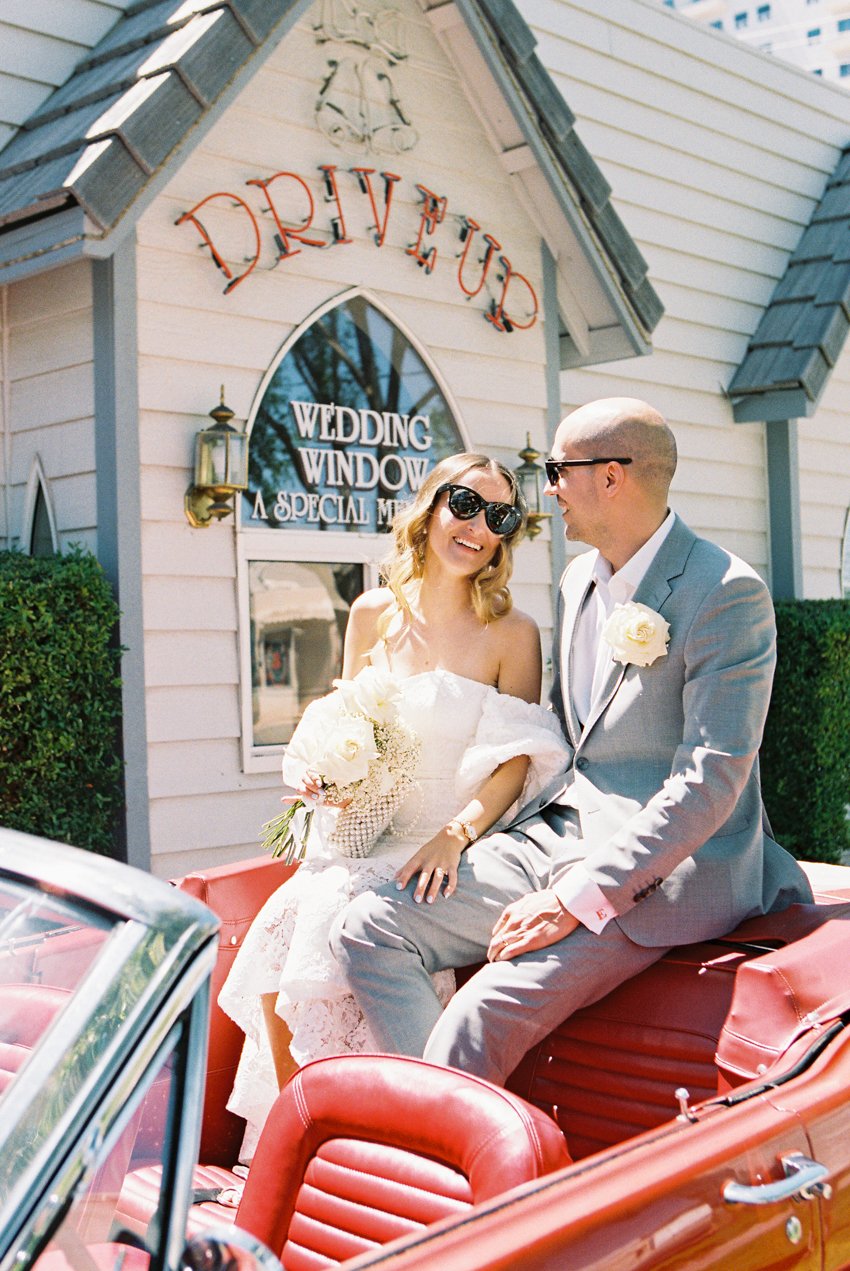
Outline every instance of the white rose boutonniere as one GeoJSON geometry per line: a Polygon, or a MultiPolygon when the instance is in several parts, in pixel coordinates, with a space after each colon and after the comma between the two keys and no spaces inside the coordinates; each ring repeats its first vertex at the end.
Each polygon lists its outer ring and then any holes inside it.
{"type": "Polygon", "coordinates": [[[614,660],[627,665],[649,666],[659,657],[666,655],[669,638],[669,623],[659,614],[641,603],[629,602],[625,604],[617,604],[603,627],[602,637],[612,648],[614,660]]]}

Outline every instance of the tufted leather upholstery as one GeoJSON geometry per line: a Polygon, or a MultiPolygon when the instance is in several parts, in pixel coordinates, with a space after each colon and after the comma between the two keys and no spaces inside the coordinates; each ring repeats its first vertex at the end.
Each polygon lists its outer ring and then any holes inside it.
{"type": "Polygon", "coordinates": [[[308,1063],[284,1088],[265,1125],[237,1216],[237,1225],[262,1239],[281,1259],[287,1271],[316,1271],[464,1210],[474,1204],[570,1163],[563,1135],[549,1117],[509,1093],[467,1074],[402,1057],[350,1055],[308,1063]]]}
{"type": "MultiPolygon", "coordinates": [[[[223,1200],[230,1200],[229,1205],[216,1200],[205,1200],[194,1203],[190,1209],[187,1224],[187,1236],[192,1237],[213,1223],[226,1226],[233,1224],[242,1183],[230,1170],[220,1166],[197,1165],[193,1174],[193,1184],[196,1196],[217,1194],[223,1200]]],[[[116,1223],[143,1239],[160,1198],[163,1168],[159,1164],[144,1166],[133,1171],[126,1178],[116,1207],[116,1223]]]]}
{"type": "Polygon", "coordinates": [[[736,975],[742,962],[756,953],[709,943],[672,949],[664,958],[596,1003],[575,1013],[528,1053],[507,1083],[510,1089],[551,1112],[564,1131],[572,1156],[577,1160],[665,1122],[677,1114],[676,1087],[685,1086],[694,1102],[716,1095],[719,1084],[714,1051],[733,993],[736,975]]]}
{"type": "Polygon", "coordinates": [[[685,1086],[693,1103],[708,1099],[781,1063],[785,1069],[812,1040],[815,1012],[824,1020],[834,1018],[838,1009],[850,1007],[845,970],[832,951],[840,940],[835,924],[850,921],[850,904],[837,893],[816,891],[817,904],[793,906],[782,912],[750,920],[717,941],[671,949],[660,961],[596,1003],[573,1014],[530,1052],[508,1080],[507,1087],[552,1113],[564,1132],[572,1155],[577,1160],[662,1124],[677,1113],[675,1088],[685,1086]]]}

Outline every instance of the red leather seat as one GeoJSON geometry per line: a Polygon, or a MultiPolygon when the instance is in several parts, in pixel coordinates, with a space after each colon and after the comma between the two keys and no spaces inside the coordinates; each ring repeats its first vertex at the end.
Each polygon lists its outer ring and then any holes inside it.
{"type": "Polygon", "coordinates": [[[566,1136],[572,1156],[578,1160],[672,1119],[677,1114],[676,1088],[687,1087],[693,1103],[717,1094],[718,1082],[714,1050],[730,1004],[739,967],[748,954],[712,943],[674,948],[659,961],[594,1004],[575,1012],[529,1052],[507,1082],[508,1088],[552,1113],[566,1136]]]}
{"type": "MultiPolygon", "coordinates": [[[[296,868],[269,857],[261,857],[197,872],[175,882],[176,886],[206,904],[220,920],[218,955],[211,979],[210,1026],[199,1163],[193,1173],[194,1194],[208,1198],[191,1206],[188,1228],[192,1234],[206,1225],[232,1222],[236,1212],[234,1203],[217,1203],[219,1191],[227,1202],[242,1189],[243,1179],[234,1174],[245,1123],[226,1109],[242,1048],[243,1034],[218,1006],[218,995],[252,920],[269,897],[296,868]]],[[[128,1173],[118,1204],[118,1214],[129,1229],[142,1235],[155,1210],[161,1186],[161,1165],[150,1163],[128,1173]]],[[[156,1087],[149,1098],[157,1099],[156,1087]]]]}
{"type": "Polygon", "coordinates": [[[553,1114],[561,1127],[576,1161],[660,1125],[677,1114],[675,1089],[685,1086],[693,1103],[708,1099],[781,1063],[785,1066],[810,1043],[812,1027],[850,1006],[845,970],[831,951],[841,946],[835,924],[850,920],[850,904],[823,895],[824,903],[799,905],[749,921],[718,941],[674,948],[652,966],[595,1003],[573,1014],[527,1054],[507,1083],[508,1088],[553,1114]]]}
{"type": "MultiPolygon", "coordinates": [[[[193,1173],[193,1188],[196,1197],[209,1196],[208,1200],[197,1200],[190,1207],[187,1223],[187,1233],[191,1238],[212,1224],[229,1227],[234,1221],[243,1182],[225,1167],[197,1165],[193,1173]]],[[[116,1207],[116,1222],[125,1229],[144,1239],[150,1222],[160,1200],[162,1180],[162,1165],[148,1165],[135,1169],[126,1176],[116,1207]]]]}
{"type": "Polygon", "coordinates": [[[312,1062],[299,1071],[283,1089],[265,1125],[237,1215],[237,1225],[263,1240],[290,1271],[315,1271],[368,1251],[532,1179],[570,1163],[563,1134],[548,1116],[506,1091],[462,1072],[403,1057],[348,1055],[312,1062]]]}
{"type": "Polygon", "coordinates": [[[218,996],[244,938],[255,916],[269,897],[296,869],[268,856],[190,874],[175,883],[180,889],[206,904],[220,920],[219,951],[211,979],[210,1029],[201,1142],[199,1159],[206,1164],[230,1167],[236,1162],[244,1130],[244,1122],[226,1109],[245,1036],[218,1006],[218,996]]]}
{"type": "Polygon", "coordinates": [[[71,995],[69,990],[36,983],[0,983],[0,1093],[10,1084],[56,1016],[67,1003],[71,995]]]}
{"type": "MultiPolygon", "coordinates": [[[[793,905],[783,916],[782,929],[788,942],[742,965],[736,979],[730,1007],[719,1036],[716,1060],[722,1088],[733,1087],[761,1076],[773,1077],[790,1068],[833,1023],[850,1011],[850,987],[843,958],[850,913],[850,903],[793,905]]],[[[752,940],[771,941],[771,915],[745,923],[738,934],[752,940]]]]}

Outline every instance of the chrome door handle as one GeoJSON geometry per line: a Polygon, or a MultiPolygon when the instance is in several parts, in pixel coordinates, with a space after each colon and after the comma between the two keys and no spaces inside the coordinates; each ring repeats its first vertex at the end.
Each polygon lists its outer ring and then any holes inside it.
{"type": "Polygon", "coordinates": [[[784,1178],[775,1182],[759,1185],[745,1185],[732,1180],[723,1187],[723,1198],[729,1203],[738,1203],[754,1205],[770,1204],[790,1199],[799,1200],[811,1200],[820,1197],[828,1200],[833,1192],[831,1186],[826,1180],[830,1169],[800,1153],[792,1153],[780,1158],[785,1174],[784,1178]]]}

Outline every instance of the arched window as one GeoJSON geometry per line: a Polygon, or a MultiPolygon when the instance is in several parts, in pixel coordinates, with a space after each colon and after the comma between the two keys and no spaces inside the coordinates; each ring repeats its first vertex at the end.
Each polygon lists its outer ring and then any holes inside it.
{"type": "Polygon", "coordinates": [[[239,547],[243,681],[251,690],[243,693],[243,753],[246,770],[269,770],[279,764],[281,751],[307,703],[328,692],[341,667],[342,645],[350,604],[361,591],[377,582],[377,564],[386,553],[386,535],[397,507],[411,498],[437,460],[468,447],[447,393],[421,349],[375,301],[358,289],[319,311],[290,338],[266,374],[249,419],[249,487],[241,501],[239,547]]]}
{"type": "Polygon", "coordinates": [[[436,460],[465,446],[448,400],[420,351],[386,314],[359,291],[316,316],[284,349],[268,375],[250,425],[249,489],[242,502],[242,524],[273,529],[352,533],[387,532],[396,506],[411,497],[436,460]]]}
{"type": "Polygon", "coordinates": [[[58,554],[58,541],[53,509],[49,494],[49,490],[39,456],[36,454],[33,461],[27,486],[21,542],[22,549],[30,555],[36,557],[49,557],[58,554]]]}

